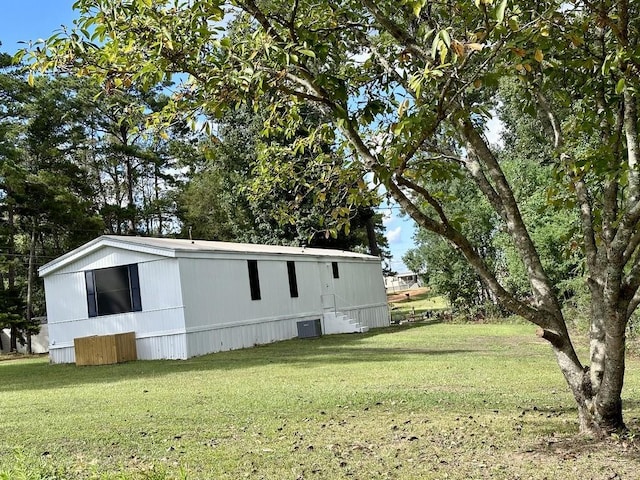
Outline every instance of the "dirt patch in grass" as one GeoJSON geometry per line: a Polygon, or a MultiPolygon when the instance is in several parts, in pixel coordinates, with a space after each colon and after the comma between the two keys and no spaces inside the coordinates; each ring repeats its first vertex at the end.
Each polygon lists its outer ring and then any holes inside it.
{"type": "Polygon", "coordinates": [[[417,297],[423,298],[430,291],[429,287],[421,287],[419,288],[413,289],[387,295],[387,299],[389,303],[394,303],[413,300],[417,297]]]}
{"type": "Polygon", "coordinates": [[[0,353],[0,362],[4,361],[21,360],[35,359],[48,356],[48,354],[34,354],[30,355],[17,353],[0,353]]]}
{"type": "Polygon", "coordinates": [[[509,456],[514,471],[530,472],[537,471],[535,478],[542,478],[539,473],[559,471],[558,465],[563,465],[562,471],[566,472],[565,478],[604,480],[617,480],[637,478],[639,465],[640,443],[637,439],[629,437],[625,438],[615,437],[603,440],[596,440],[578,435],[572,435],[564,437],[552,435],[529,445],[522,450],[509,456]]]}

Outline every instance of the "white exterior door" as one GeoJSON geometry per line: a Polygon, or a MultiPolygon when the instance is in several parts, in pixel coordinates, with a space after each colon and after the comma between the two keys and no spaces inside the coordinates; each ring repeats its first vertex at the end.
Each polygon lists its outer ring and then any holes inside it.
{"type": "Polygon", "coordinates": [[[325,312],[331,311],[335,311],[336,305],[334,282],[332,266],[331,262],[324,262],[319,265],[322,297],[322,307],[325,312]]]}

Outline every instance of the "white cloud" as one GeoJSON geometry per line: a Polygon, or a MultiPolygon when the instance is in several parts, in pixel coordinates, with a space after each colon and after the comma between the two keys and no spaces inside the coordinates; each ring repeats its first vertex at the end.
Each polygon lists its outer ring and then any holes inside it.
{"type": "Polygon", "coordinates": [[[401,234],[402,228],[403,227],[399,226],[397,228],[390,230],[386,233],[387,238],[390,244],[397,243],[401,242],[401,234]]]}
{"type": "Polygon", "coordinates": [[[485,134],[490,145],[501,147],[503,144],[501,136],[504,129],[504,125],[498,117],[497,112],[493,111],[492,114],[492,118],[486,123],[485,128],[485,134]]]}
{"type": "Polygon", "coordinates": [[[368,49],[363,49],[361,52],[357,53],[352,53],[349,58],[353,62],[359,64],[363,64],[371,57],[371,53],[368,49]]]}
{"type": "Polygon", "coordinates": [[[395,219],[395,218],[390,208],[389,210],[383,211],[382,216],[382,221],[384,226],[386,227],[392,223],[395,219]]]}

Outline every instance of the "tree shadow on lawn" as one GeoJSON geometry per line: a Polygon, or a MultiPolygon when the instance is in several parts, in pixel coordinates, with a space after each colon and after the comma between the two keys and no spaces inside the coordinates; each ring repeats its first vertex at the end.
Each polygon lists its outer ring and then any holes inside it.
{"type": "Polygon", "coordinates": [[[595,469],[592,473],[605,467],[609,470],[609,476],[603,477],[586,477],[590,478],[607,478],[612,479],[637,478],[637,471],[640,466],[640,441],[637,437],[639,433],[637,429],[630,429],[629,433],[618,436],[614,435],[603,439],[574,434],[558,435],[548,435],[529,445],[520,451],[514,453],[514,458],[534,463],[538,465],[544,465],[550,462],[556,466],[559,462],[578,462],[582,460],[584,468],[590,466],[595,469]]]}
{"type": "Polygon", "coordinates": [[[363,340],[382,334],[389,335],[425,326],[418,324],[375,329],[365,334],[330,335],[311,339],[291,339],[243,349],[215,353],[183,360],[141,360],[121,364],[79,367],[74,364],[51,365],[43,362],[14,361],[0,363],[0,383],[5,391],[36,390],[71,387],[86,384],[110,383],[138,379],[151,378],[183,372],[206,371],[233,371],[273,364],[286,364],[295,367],[333,365],[368,362],[372,363],[402,361],[412,356],[421,357],[483,353],[485,348],[463,349],[441,349],[397,347],[362,345],[363,340]]]}

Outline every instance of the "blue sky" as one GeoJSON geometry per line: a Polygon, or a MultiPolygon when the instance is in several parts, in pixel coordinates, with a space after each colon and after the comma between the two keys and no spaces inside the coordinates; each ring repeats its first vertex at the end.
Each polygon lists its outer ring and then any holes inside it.
{"type": "Polygon", "coordinates": [[[22,48],[18,41],[36,40],[40,38],[47,38],[55,31],[60,29],[61,25],[71,25],[73,20],[76,16],[71,7],[75,0],[6,0],[2,2],[2,12],[0,16],[0,42],[2,42],[1,51],[12,55],[17,49],[22,48]]]}
{"type": "MultiPolygon", "coordinates": [[[[71,7],[76,0],[3,0],[2,5],[2,13],[0,17],[0,51],[11,54],[20,48],[25,47],[18,41],[35,41],[40,38],[47,38],[60,29],[62,25],[71,26],[73,21],[77,16],[71,7]]],[[[402,255],[413,246],[413,234],[415,227],[413,221],[406,217],[400,218],[398,207],[379,209],[385,216],[384,222],[387,229],[387,236],[393,257],[391,265],[392,269],[400,273],[407,271],[401,260],[402,255]]]]}
{"type": "Polygon", "coordinates": [[[397,205],[393,204],[385,208],[383,206],[377,211],[383,215],[383,221],[386,228],[386,234],[393,257],[391,261],[390,268],[398,273],[406,273],[408,270],[402,261],[402,257],[408,250],[414,246],[413,235],[416,227],[414,222],[408,216],[400,216],[400,210],[397,205]]]}

